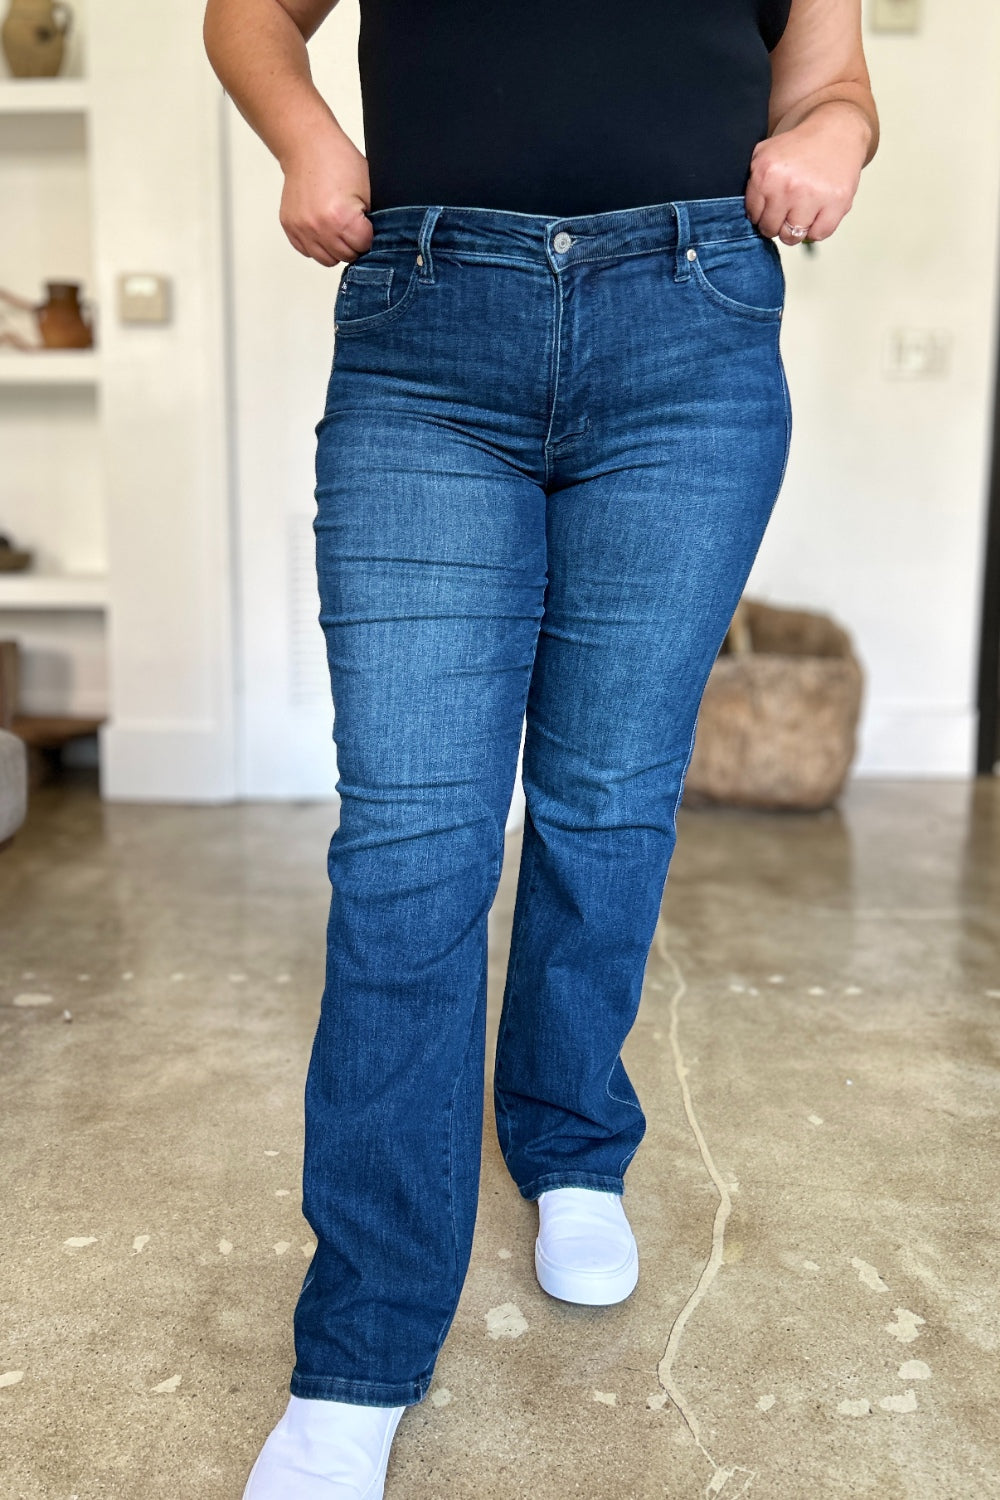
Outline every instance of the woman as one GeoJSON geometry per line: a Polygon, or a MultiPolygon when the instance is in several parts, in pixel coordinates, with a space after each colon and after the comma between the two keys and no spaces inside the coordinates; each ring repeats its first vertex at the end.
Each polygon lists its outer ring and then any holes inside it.
{"type": "Polygon", "coordinates": [[[726,0],[712,7],[667,0],[361,0],[360,58],[367,160],[345,135],[311,81],[305,46],[336,0],[208,0],[205,43],[220,80],[285,170],[280,219],[293,247],[327,267],[347,262],[337,294],[335,356],[318,436],[315,535],[320,598],[335,708],[341,818],[331,843],[327,978],[306,1086],[305,1213],[319,1241],[295,1311],[296,1359],[288,1408],[255,1462],[244,1500],[374,1500],[382,1495],[390,1443],[403,1411],[424,1398],[467,1271],[476,1214],[483,1098],[487,917],[497,886],[523,722],[526,819],[493,1091],[500,1147],[521,1196],[540,1204],[534,1271],[551,1296],[599,1306],[627,1298],[638,1280],[638,1250],[623,1208],[624,1176],[646,1122],[619,1055],[633,1022],[660,905],[701,695],[765,530],[786,466],[792,421],[778,341],[785,283],[778,245],[828,239],[849,209],[879,132],[861,41],[860,0],[726,0]]]}

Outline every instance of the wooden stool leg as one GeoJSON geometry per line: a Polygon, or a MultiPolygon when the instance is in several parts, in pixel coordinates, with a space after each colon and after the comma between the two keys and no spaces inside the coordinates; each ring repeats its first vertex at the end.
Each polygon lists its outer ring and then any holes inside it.
{"type": "Polygon", "coordinates": [[[9,729],[17,712],[19,695],[19,649],[17,640],[6,639],[0,641],[0,728],[9,729]]]}

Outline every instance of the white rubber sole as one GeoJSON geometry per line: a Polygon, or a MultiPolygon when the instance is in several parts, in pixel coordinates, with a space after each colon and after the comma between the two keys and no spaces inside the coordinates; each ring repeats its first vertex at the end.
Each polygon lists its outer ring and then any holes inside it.
{"type": "Polygon", "coordinates": [[[634,1290],[638,1281],[639,1267],[637,1246],[633,1244],[626,1260],[618,1267],[611,1270],[592,1271],[569,1268],[552,1262],[545,1256],[536,1237],[535,1246],[535,1268],[538,1281],[544,1291],[557,1299],[588,1306],[612,1305],[625,1300],[634,1290]]]}

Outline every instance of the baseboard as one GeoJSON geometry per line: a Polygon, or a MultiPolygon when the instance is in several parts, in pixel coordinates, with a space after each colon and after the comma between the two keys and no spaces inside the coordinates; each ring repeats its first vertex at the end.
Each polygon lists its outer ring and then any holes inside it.
{"type": "Polygon", "coordinates": [[[132,725],[108,724],[99,731],[101,797],[109,801],[213,803],[234,801],[236,797],[235,760],[231,735],[217,725],[192,725],[167,722],[132,725]]]}
{"type": "Polygon", "coordinates": [[[977,720],[976,712],[967,706],[881,703],[876,701],[868,707],[863,717],[854,774],[861,777],[940,778],[970,777],[975,776],[977,720]]]}

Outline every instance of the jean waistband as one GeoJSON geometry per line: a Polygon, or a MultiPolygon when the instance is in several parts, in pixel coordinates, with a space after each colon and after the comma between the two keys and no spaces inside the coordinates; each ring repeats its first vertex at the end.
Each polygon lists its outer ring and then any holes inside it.
{"type": "Polygon", "coordinates": [[[372,248],[397,249],[412,247],[423,255],[426,273],[432,275],[432,253],[439,250],[531,261],[546,260],[557,270],[578,261],[612,258],[661,249],[678,251],[720,240],[763,236],[747,214],[742,195],[673,201],[579,216],[557,217],[486,208],[443,205],[403,205],[374,210],[367,215],[374,229],[372,248]]]}

